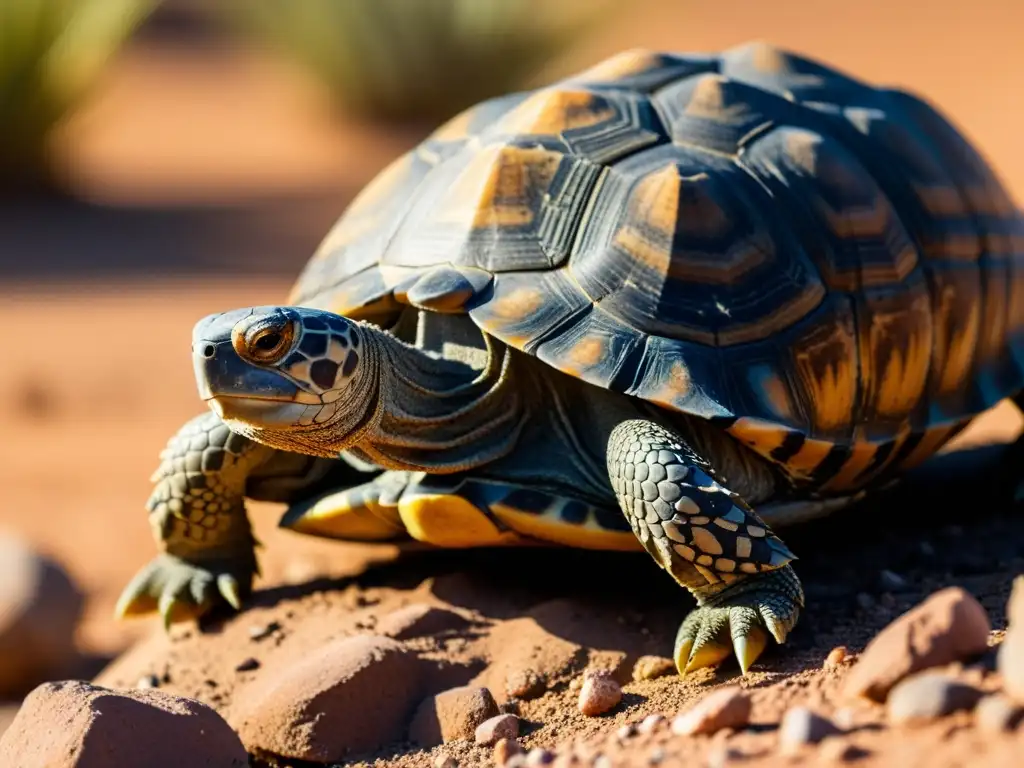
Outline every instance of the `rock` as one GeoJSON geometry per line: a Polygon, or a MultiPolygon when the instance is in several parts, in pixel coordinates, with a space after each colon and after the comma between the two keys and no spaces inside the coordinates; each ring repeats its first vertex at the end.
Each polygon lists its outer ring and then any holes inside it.
{"type": "Polygon", "coordinates": [[[819,761],[823,763],[841,763],[848,762],[865,755],[865,751],[859,748],[840,736],[833,736],[823,740],[818,750],[819,761]]]}
{"type": "Polygon", "coordinates": [[[434,768],[458,768],[458,761],[451,756],[444,753],[438,754],[433,763],[434,768]]]}
{"type": "Polygon", "coordinates": [[[579,711],[587,716],[596,716],[604,713],[615,707],[621,701],[622,693],[621,687],[610,673],[602,670],[597,670],[586,673],[579,693],[578,704],[579,711]]]}
{"type": "Polygon", "coordinates": [[[516,739],[519,734],[519,719],[515,715],[507,714],[500,714],[481,723],[475,730],[475,742],[479,745],[492,746],[502,739],[516,739]]]}
{"type": "Polygon", "coordinates": [[[271,636],[275,632],[281,629],[281,625],[277,621],[272,621],[266,624],[250,626],[248,633],[251,640],[258,642],[271,636]]]}
{"type": "Polygon", "coordinates": [[[710,751],[706,760],[706,764],[707,768],[726,768],[736,765],[739,760],[744,756],[735,748],[723,745],[719,745],[710,751]]]}
{"type": "Polygon", "coordinates": [[[641,734],[650,734],[657,730],[667,721],[663,715],[655,713],[646,717],[641,721],[637,727],[637,732],[641,734]]]}
{"type": "Polygon", "coordinates": [[[1024,624],[1010,625],[997,652],[997,669],[1003,680],[1003,687],[1006,694],[1019,703],[1024,703],[1024,624]]]}
{"type": "Polygon", "coordinates": [[[414,603],[381,617],[376,627],[376,633],[401,640],[438,634],[462,628],[469,623],[462,615],[447,609],[420,603],[414,603]]]}
{"type": "Polygon", "coordinates": [[[446,690],[423,701],[416,712],[409,730],[410,738],[416,743],[428,747],[460,739],[474,740],[477,727],[486,721],[499,715],[498,707],[489,689],[480,687],[465,686],[446,690]]]}
{"type": "Polygon", "coordinates": [[[512,758],[523,755],[524,751],[522,747],[516,739],[503,738],[496,743],[493,750],[493,761],[496,766],[503,766],[508,765],[512,758]]]}
{"type": "Polygon", "coordinates": [[[156,768],[244,768],[249,765],[248,757],[238,737],[213,709],[195,700],[174,696],[158,690],[111,690],[80,681],[62,681],[40,685],[27,696],[13,722],[0,739],[0,765],[49,768],[156,768]]]}
{"type": "Polygon", "coordinates": [[[636,726],[631,723],[621,726],[616,732],[615,737],[620,741],[625,741],[633,737],[637,732],[636,726]]]}
{"type": "Polygon", "coordinates": [[[536,698],[544,693],[546,687],[543,679],[535,671],[527,669],[516,669],[507,673],[505,686],[506,694],[511,698],[527,700],[536,698]]]}
{"type": "Polygon", "coordinates": [[[962,682],[943,672],[923,672],[907,678],[896,685],[889,694],[886,705],[889,723],[902,724],[933,719],[957,711],[973,708],[983,694],[977,688],[962,682]]]}
{"type": "Polygon", "coordinates": [[[532,748],[526,756],[525,765],[529,768],[538,768],[552,763],[555,759],[555,754],[543,748],[532,748]]]}
{"type": "Polygon", "coordinates": [[[674,718],[672,722],[672,731],[678,735],[710,734],[725,728],[742,728],[748,723],[751,710],[750,696],[737,685],[724,687],[707,695],[687,711],[674,718]]]}
{"type": "Polygon", "coordinates": [[[976,706],[974,711],[975,723],[980,730],[990,734],[996,734],[1014,730],[1024,718],[1024,708],[1002,695],[989,695],[981,699],[976,706]]]}
{"type": "Polygon", "coordinates": [[[838,646],[831,650],[824,661],[823,668],[827,670],[836,669],[846,661],[848,654],[846,646],[838,646]]]}
{"type": "Polygon", "coordinates": [[[260,668],[261,664],[257,659],[249,657],[241,662],[235,667],[235,671],[242,672],[253,671],[260,668]]]}
{"type": "Polygon", "coordinates": [[[986,651],[990,626],[986,612],[974,597],[959,587],[951,587],[939,591],[889,624],[870,642],[847,677],[844,686],[844,694],[849,697],[862,696],[881,702],[896,683],[915,672],[975,656],[986,651]]]}
{"type": "Polygon", "coordinates": [[[633,668],[632,673],[632,679],[636,681],[651,680],[674,673],[676,669],[674,662],[668,658],[656,656],[643,656],[638,659],[633,668]]]}
{"type": "Polygon", "coordinates": [[[75,631],[84,605],[83,595],[67,573],[57,562],[33,550],[28,543],[13,535],[0,532],[0,698],[18,698],[42,682],[74,674],[79,657],[74,642],[75,631]]]}
{"type": "Polygon", "coordinates": [[[783,754],[790,755],[797,753],[805,744],[816,744],[826,737],[838,734],[840,730],[829,719],[818,714],[806,707],[798,706],[787,710],[780,723],[778,736],[779,748],[783,754]]]}
{"type": "Polygon", "coordinates": [[[329,643],[293,662],[265,667],[261,675],[248,684],[232,709],[231,720],[246,746],[252,752],[265,752],[291,759],[327,763],[344,761],[350,753],[369,751],[401,737],[401,728],[421,693],[422,670],[420,661],[393,640],[377,636],[354,636],[329,643]]]}

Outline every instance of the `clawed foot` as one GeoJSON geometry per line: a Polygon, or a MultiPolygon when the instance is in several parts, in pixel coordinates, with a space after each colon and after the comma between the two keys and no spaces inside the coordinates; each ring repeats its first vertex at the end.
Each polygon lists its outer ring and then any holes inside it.
{"type": "Polygon", "coordinates": [[[201,566],[164,552],[141,569],[123,591],[116,608],[116,614],[120,617],[145,615],[157,611],[161,616],[166,628],[173,623],[200,617],[219,603],[226,603],[236,610],[240,610],[243,597],[250,592],[255,564],[234,559],[211,560],[201,566]]]}
{"type": "Polygon", "coordinates": [[[700,607],[689,614],[682,624],[676,636],[674,658],[681,676],[693,670],[716,665],[734,652],[744,675],[766,647],[769,633],[781,645],[797,621],[804,603],[803,593],[793,569],[788,565],[779,569],[762,573],[739,582],[703,599],[700,607]]]}

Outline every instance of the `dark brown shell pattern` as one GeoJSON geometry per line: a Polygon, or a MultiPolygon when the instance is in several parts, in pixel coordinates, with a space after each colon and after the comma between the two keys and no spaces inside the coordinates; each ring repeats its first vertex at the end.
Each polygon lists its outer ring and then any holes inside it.
{"type": "Polygon", "coordinates": [[[544,89],[492,99],[457,116],[381,173],[350,205],[295,284],[291,301],[383,323],[400,305],[391,291],[411,276],[444,264],[483,270],[491,280],[465,307],[474,321],[494,337],[590,383],[719,422],[748,446],[798,475],[842,490],[888,467],[909,466],[931,454],[972,416],[1022,388],[1024,374],[1024,219],[986,161],[936,109],[904,91],[871,87],[815,62],[760,43],[711,55],[677,55],[631,50],[544,89]]]}

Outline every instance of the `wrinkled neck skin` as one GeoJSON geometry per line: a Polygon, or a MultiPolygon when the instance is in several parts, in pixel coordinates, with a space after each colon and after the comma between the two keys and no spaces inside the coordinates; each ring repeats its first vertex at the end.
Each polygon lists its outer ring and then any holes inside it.
{"type": "Polygon", "coordinates": [[[339,403],[336,417],[315,430],[296,433],[299,440],[295,449],[308,453],[310,448],[297,446],[314,441],[329,449],[325,455],[336,455],[345,449],[357,458],[390,469],[446,474],[480,467],[512,452],[525,423],[526,409],[521,395],[512,383],[512,355],[504,345],[491,342],[488,346],[488,361],[481,372],[459,362],[442,359],[407,344],[375,326],[359,322],[359,331],[365,343],[364,363],[339,403]]]}

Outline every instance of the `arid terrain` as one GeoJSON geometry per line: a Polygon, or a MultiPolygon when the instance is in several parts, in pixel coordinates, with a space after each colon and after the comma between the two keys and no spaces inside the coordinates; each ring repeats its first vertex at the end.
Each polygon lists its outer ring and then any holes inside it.
{"type": "MultiPolygon", "coordinates": [[[[243,615],[163,632],[154,621],[117,622],[112,609],[125,582],[155,553],[144,506],[158,452],[182,422],[199,412],[188,348],[192,323],[213,310],[282,300],[299,268],[356,191],[418,136],[327,119],[312,88],[268,57],[203,38],[188,42],[155,30],[128,49],[91,106],[67,126],[61,142],[75,169],[77,199],[0,203],[0,325],[8,335],[0,379],[0,528],[15,532],[64,565],[87,598],[77,640],[87,659],[77,676],[128,687],[152,676],[158,688],[209,702],[234,725],[263,675],[275,674],[333,639],[384,632],[397,610],[423,603],[444,611],[441,628],[403,641],[423,663],[429,691],[470,683],[487,687],[502,706],[514,697],[524,745],[568,753],[570,743],[581,743],[581,761],[603,754],[610,765],[813,765],[827,758],[810,749],[790,758],[778,755],[776,723],[788,706],[805,703],[858,724],[845,739],[857,749],[832,756],[859,765],[1011,765],[1024,763],[1024,737],[983,733],[965,711],[915,727],[888,728],[881,707],[863,704],[851,716],[839,690],[852,665],[823,669],[824,658],[838,645],[856,655],[885,624],[944,586],[961,586],[979,600],[992,622],[991,644],[1001,641],[1012,579],[1024,571],[1024,511],[1011,505],[1012,466],[999,462],[1002,450],[971,447],[1015,440],[1024,420],[1007,404],[993,411],[957,443],[962,449],[894,495],[786,534],[808,593],[807,613],[784,651],[770,650],[742,681],[734,668],[633,682],[629,672],[641,655],[670,656],[676,627],[693,602],[644,556],[545,550],[399,554],[393,549],[314,540],[276,529],[279,506],[252,504],[263,570],[257,593],[243,615]],[[752,726],[732,735],[685,737],[662,729],[628,737],[619,729],[656,712],[672,718],[708,691],[735,682],[752,694],[752,726]],[[610,668],[625,686],[621,704],[598,718],[579,714],[573,682],[589,667],[610,668]],[[508,678],[530,672],[544,681],[530,696],[510,696],[508,678]]],[[[990,158],[1018,200],[1024,199],[1024,161],[1018,129],[1024,119],[1024,9],[997,0],[933,4],[926,14],[909,2],[813,3],[661,3],[649,0],[566,57],[580,67],[627,46],[707,51],[758,38],[817,57],[866,79],[913,88],[939,105],[990,158]]],[[[431,766],[443,750],[464,765],[491,764],[491,750],[461,742],[426,750],[407,739],[405,715],[395,737],[358,757],[384,765],[431,766]]],[[[960,673],[988,690],[1000,685],[989,658],[960,673]]],[[[0,706],[0,727],[17,705],[0,706]]]]}

